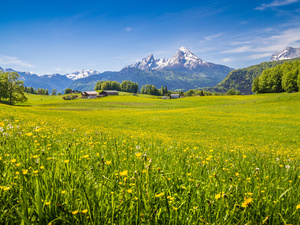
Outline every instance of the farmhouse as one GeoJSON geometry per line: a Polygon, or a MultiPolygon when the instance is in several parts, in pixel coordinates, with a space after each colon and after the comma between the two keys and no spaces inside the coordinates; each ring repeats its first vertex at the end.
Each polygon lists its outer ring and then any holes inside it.
{"type": "Polygon", "coordinates": [[[100,97],[104,97],[110,95],[119,95],[119,92],[116,90],[103,90],[105,91],[101,91],[99,94],[100,97]]]}
{"type": "Polygon", "coordinates": [[[170,97],[171,99],[175,99],[180,98],[180,95],[178,94],[171,94],[170,97]]]}
{"type": "Polygon", "coordinates": [[[82,93],[82,97],[85,98],[97,98],[98,94],[96,91],[86,91],[82,93]]]}

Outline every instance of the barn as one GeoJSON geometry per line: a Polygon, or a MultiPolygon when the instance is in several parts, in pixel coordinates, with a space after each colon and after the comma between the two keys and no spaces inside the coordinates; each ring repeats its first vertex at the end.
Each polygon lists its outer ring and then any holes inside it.
{"type": "Polygon", "coordinates": [[[86,91],[82,93],[82,97],[85,98],[97,98],[98,94],[96,91],[86,91]]]}

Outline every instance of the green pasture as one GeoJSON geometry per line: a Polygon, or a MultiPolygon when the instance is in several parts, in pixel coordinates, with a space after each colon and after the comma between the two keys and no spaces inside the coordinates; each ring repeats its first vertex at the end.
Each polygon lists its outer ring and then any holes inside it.
{"type": "Polygon", "coordinates": [[[255,224],[300,224],[300,162],[299,158],[300,144],[300,93],[265,94],[241,96],[209,96],[164,100],[151,96],[142,95],[134,96],[122,92],[120,96],[112,96],[96,99],[63,100],[61,96],[50,96],[28,95],[29,101],[16,106],[0,105],[0,174],[1,209],[0,223],[5,224],[255,224]]]}

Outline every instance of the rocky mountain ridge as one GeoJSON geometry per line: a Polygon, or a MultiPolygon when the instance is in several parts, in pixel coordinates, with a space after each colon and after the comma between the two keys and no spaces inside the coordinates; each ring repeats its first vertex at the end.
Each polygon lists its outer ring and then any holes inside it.
{"type": "Polygon", "coordinates": [[[271,58],[270,61],[276,61],[288,59],[292,59],[295,58],[300,57],[300,48],[286,47],[286,49],[282,50],[284,51],[274,53],[271,58]]]}

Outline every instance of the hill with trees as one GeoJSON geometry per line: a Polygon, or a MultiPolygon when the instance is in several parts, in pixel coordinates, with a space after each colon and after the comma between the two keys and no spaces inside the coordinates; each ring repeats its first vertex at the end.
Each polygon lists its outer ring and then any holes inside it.
{"type": "Polygon", "coordinates": [[[231,89],[238,91],[242,94],[252,94],[252,84],[255,78],[261,75],[264,70],[275,67],[275,66],[283,64],[286,62],[293,62],[299,60],[300,60],[300,57],[292,59],[279,61],[265,62],[242,69],[240,69],[234,70],[229,73],[226,78],[213,88],[208,88],[208,90],[225,93],[226,92],[231,89]]]}
{"type": "Polygon", "coordinates": [[[293,92],[297,92],[300,88],[300,61],[296,61],[292,62],[286,62],[282,65],[278,65],[272,68],[264,70],[261,75],[254,79],[253,84],[252,91],[256,93],[266,93],[293,92]]]}

